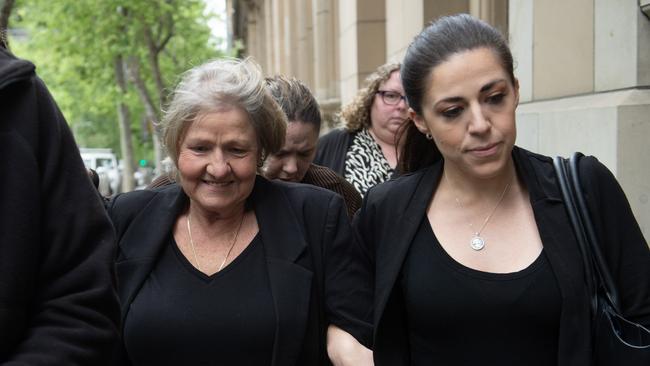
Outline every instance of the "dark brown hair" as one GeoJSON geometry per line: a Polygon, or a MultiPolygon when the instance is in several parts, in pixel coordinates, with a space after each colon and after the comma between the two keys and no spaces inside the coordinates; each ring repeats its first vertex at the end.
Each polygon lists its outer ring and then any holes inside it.
{"type": "MultiPolygon", "coordinates": [[[[401,78],[409,106],[417,114],[422,116],[422,103],[426,92],[430,87],[430,74],[435,67],[449,59],[454,54],[479,48],[487,48],[493,51],[498,57],[512,84],[515,84],[512,55],[505,39],[498,30],[485,22],[466,14],[459,14],[440,18],[431,23],[416,37],[407,49],[401,71],[401,78]]],[[[398,167],[401,173],[411,172],[430,165],[442,158],[435,144],[418,131],[413,122],[409,121],[401,132],[404,140],[398,167]]]]}
{"type": "Polygon", "coordinates": [[[281,107],[287,118],[288,122],[299,121],[315,125],[316,131],[320,131],[321,119],[321,115],[319,105],[308,87],[301,81],[293,77],[290,78],[280,75],[265,78],[266,88],[274,99],[281,107]]]}

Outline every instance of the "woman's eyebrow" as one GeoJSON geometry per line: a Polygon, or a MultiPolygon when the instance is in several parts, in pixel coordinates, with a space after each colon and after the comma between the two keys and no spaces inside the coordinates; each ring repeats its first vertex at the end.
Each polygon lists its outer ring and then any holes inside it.
{"type": "Polygon", "coordinates": [[[482,87],[480,90],[480,92],[484,92],[489,90],[494,87],[497,83],[504,81],[506,80],[502,79],[499,79],[490,82],[482,87]]]}

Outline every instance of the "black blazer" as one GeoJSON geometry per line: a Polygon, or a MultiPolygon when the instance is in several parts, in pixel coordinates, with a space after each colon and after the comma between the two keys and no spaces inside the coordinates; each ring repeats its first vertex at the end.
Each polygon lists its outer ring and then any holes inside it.
{"type": "Polygon", "coordinates": [[[75,142],[65,120],[45,86],[35,73],[33,64],[15,58],[0,46],[0,365],[104,365],[118,336],[119,307],[113,281],[114,233],[101,201],[85,170],[75,142]]]}
{"type": "MultiPolygon", "coordinates": [[[[359,241],[373,254],[372,259],[376,268],[374,330],[375,365],[409,365],[407,328],[401,291],[396,286],[401,268],[415,233],[426,213],[426,209],[440,178],[443,165],[440,161],[433,166],[382,184],[370,190],[355,220],[355,231],[359,241]]],[[[558,366],[590,365],[590,312],[588,295],[584,283],[582,259],[557,186],[551,159],[516,147],[512,152],[519,179],[526,185],[541,238],[552,269],[556,276],[562,297],[562,312],[560,322],[558,366]]],[[[581,173],[584,178],[586,198],[602,240],[603,250],[620,288],[624,311],[630,318],[650,326],[650,252],[622,191],[612,174],[594,158],[590,157],[581,162],[581,173]]]]}
{"type": "Polygon", "coordinates": [[[351,132],[344,128],[337,128],[320,137],[318,141],[316,153],[312,164],[328,167],[341,176],[344,177],[345,173],[345,160],[346,154],[352,143],[357,132],[351,132]]]}
{"type": "MultiPolygon", "coordinates": [[[[347,331],[369,347],[371,336],[371,301],[369,267],[360,265],[357,244],[353,242],[348,218],[341,197],[329,191],[313,186],[273,181],[258,176],[249,201],[255,211],[264,248],[272,295],[274,300],[277,325],[275,334],[272,365],[319,365],[328,363],[326,351],[326,329],[328,324],[334,324],[347,331]]],[[[188,204],[188,198],[177,183],[154,190],[137,191],[117,196],[108,207],[118,235],[119,251],[116,265],[119,295],[122,302],[122,320],[126,318],[131,303],[151,271],[168,239],[175,220],[188,204]]],[[[126,355],[122,354],[120,364],[129,364],[126,355]]]]}

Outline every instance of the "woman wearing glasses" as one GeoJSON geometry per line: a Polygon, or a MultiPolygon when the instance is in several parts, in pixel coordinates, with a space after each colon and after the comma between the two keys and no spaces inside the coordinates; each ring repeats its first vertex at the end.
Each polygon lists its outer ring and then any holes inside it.
{"type": "Polygon", "coordinates": [[[407,119],[408,106],[405,99],[400,74],[400,63],[382,65],[366,79],[367,87],[360,90],[354,100],[342,109],[341,116],[345,124],[344,128],[334,130],[320,138],[314,163],[330,168],[346,178],[363,196],[369,188],[390,178],[396,166],[398,155],[397,132],[407,119]]]}

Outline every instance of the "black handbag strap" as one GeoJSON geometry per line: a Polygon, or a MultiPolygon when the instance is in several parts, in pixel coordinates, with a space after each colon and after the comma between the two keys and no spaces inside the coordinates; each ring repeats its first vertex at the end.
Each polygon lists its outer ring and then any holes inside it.
{"type": "Polygon", "coordinates": [[[600,243],[596,234],[585,200],[579,173],[579,162],[583,155],[581,152],[575,152],[569,160],[569,170],[573,188],[578,206],[578,211],[582,219],[583,225],[585,229],[592,256],[592,258],[600,284],[603,288],[605,294],[609,300],[611,306],[620,314],[620,301],[617,288],[612,276],[608,268],[607,263],[601,249],[600,243]]]}
{"type": "Polygon", "coordinates": [[[620,311],[618,292],[608,268],[598,242],[598,238],[595,232],[583,194],[579,172],[579,163],[584,154],[577,152],[568,160],[561,157],[556,157],[553,162],[558,179],[558,183],[564,199],[566,209],[575,233],[583,259],[586,281],[592,297],[592,310],[596,310],[598,299],[598,290],[602,291],[606,297],[611,307],[616,311],[620,311]]]}
{"type": "Polygon", "coordinates": [[[592,313],[595,314],[597,306],[597,295],[594,271],[590,253],[587,242],[585,230],[580,219],[572,190],[569,183],[567,166],[569,162],[565,158],[558,156],[553,159],[554,166],[558,181],[558,184],[562,194],[566,211],[575,234],[579,249],[582,255],[583,265],[585,276],[586,285],[591,298],[591,303],[592,313]]]}

